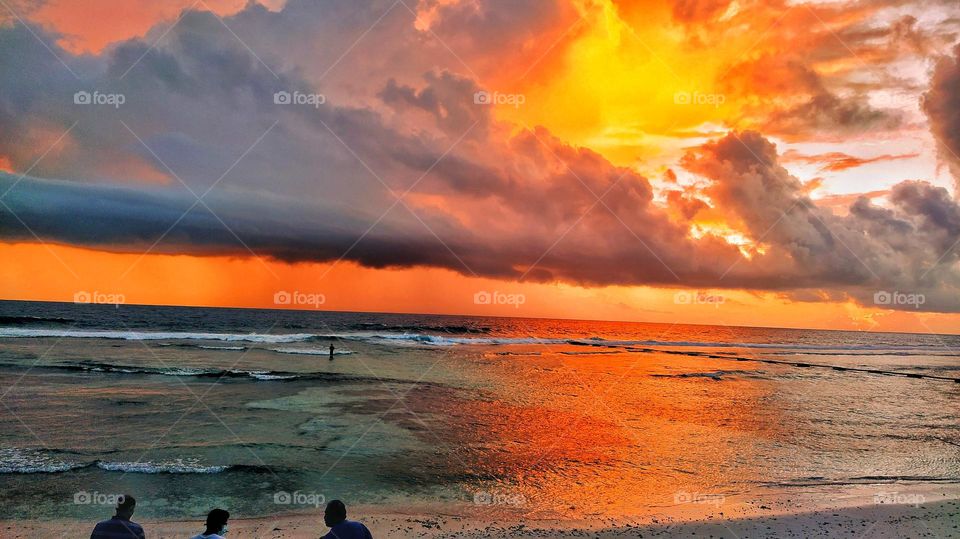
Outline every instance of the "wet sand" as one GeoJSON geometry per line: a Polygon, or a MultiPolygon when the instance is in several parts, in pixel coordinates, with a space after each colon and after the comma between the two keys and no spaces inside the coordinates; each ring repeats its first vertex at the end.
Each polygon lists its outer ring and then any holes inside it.
{"type": "MultiPolygon", "coordinates": [[[[753,515],[731,517],[720,512],[695,520],[685,520],[682,516],[648,516],[636,519],[569,520],[499,519],[459,516],[428,516],[395,512],[365,512],[360,508],[353,514],[361,516],[375,537],[474,538],[497,537],[600,537],[783,537],[787,538],[824,537],[844,537],[873,539],[903,537],[924,537],[949,538],[960,537],[960,500],[948,500],[917,505],[876,505],[790,514],[782,513],[763,505],[756,507],[753,515]]],[[[251,519],[235,518],[230,520],[229,538],[264,538],[315,539],[327,531],[323,525],[321,511],[251,519]]],[[[72,521],[2,521],[0,525],[0,535],[10,539],[43,537],[72,538],[88,537],[93,523],[72,521]]],[[[143,520],[148,538],[185,538],[202,531],[201,521],[163,521],[143,520]]]]}

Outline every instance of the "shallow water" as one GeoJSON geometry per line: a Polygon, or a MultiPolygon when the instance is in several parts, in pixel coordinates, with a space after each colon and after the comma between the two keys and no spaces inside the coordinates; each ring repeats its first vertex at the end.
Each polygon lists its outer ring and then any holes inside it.
{"type": "Polygon", "coordinates": [[[199,516],[215,504],[245,515],[282,513],[339,497],[355,504],[428,504],[519,511],[529,515],[629,515],[690,501],[708,504],[739,496],[778,493],[831,498],[866,486],[880,493],[937,485],[955,493],[960,482],[960,383],[960,337],[948,336],[520,319],[1,302],[0,313],[0,518],[95,517],[108,513],[113,493],[136,494],[140,517],[199,516]],[[943,380],[834,369],[830,366],[948,378],[943,380]],[[332,342],[338,353],[334,362],[325,357],[332,342]]]}

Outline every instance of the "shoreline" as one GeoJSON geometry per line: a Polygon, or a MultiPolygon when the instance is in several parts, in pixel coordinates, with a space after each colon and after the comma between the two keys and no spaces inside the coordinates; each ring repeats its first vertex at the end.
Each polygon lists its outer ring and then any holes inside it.
{"type": "MultiPolygon", "coordinates": [[[[781,512],[763,505],[747,514],[729,517],[719,510],[692,518],[684,513],[646,515],[634,518],[560,519],[540,519],[506,515],[491,517],[447,515],[417,511],[386,511],[382,508],[358,506],[350,513],[369,527],[374,537],[474,538],[515,536],[528,537],[684,537],[695,536],[714,537],[860,537],[879,538],[911,536],[960,537],[960,498],[921,504],[883,504],[794,512],[781,512]],[[761,514],[764,509],[770,514],[761,514]]],[[[239,538],[314,539],[326,533],[321,509],[266,517],[230,518],[230,538],[239,538]]],[[[71,538],[88,536],[95,522],[68,520],[38,521],[0,520],[1,536],[12,539],[43,537],[71,538]]],[[[202,519],[184,520],[135,519],[151,539],[189,537],[202,531],[202,519]]]]}

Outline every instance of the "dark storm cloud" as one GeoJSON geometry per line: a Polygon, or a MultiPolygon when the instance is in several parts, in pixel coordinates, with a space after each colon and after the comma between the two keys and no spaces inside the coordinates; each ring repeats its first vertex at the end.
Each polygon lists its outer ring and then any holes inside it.
{"type": "MultiPolygon", "coordinates": [[[[877,289],[928,294],[927,310],[960,311],[956,253],[946,249],[957,234],[957,208],[943,190],[917,181],[898,185],[883,208],[861,198],[840,218],[808,198],[803,184],[782,168],[776,147],[757,132],[733,133],[693,151],[684,165],[710,182],[702,197],[693,192],[667,194],[673,208],[660,206],[648,179],[588,149],[572,146],[541,127],[514,131],[495,122],[490,107],[472,102],[479,85],[462,69],[427,67],[413,55],[365,54],[336,69],[305,68],[304,47],[333,62],[355,35],[320,15],[352,16],[365,23],[382,14],[371,9],[349,10],[345,4],[292,1],[279,14],[251,6],[228,21],[256,52],[256,56],[209,13],[190,12],[160,41],[156,32],[114,46],[99,56],[76,56],[52,46],[80,77],[78,81],[21,25],[0,28],[0,65],[17,68],[0,70],[0,151],[18,171],[28,170],[45,148],[54,148],[22,179],[0,174],[1,193],[0,237],[14,241],[46,241],[124,252],[155,252],[200,255],[257,255],[285,261],[330,261],[344,258],[371,267],[429,266],[492,277],[599,285],[656,285],[741,288],[782,291],[819,289],[868,303],[877,289]],[[691,237],[691,220],[707,209],[717,211],[767,250],[745,257],[739,248],[712,234],[691,237]],[[122,92],[127,102],[118,108],[74,105],[75,90],[122,92]],[[275,91],[325,94],[322,107],[274,104],[275,91]],[[332,37],[320,38],[308,23],[317,16],[332,37]],[[187,188],[205,197],[201,205],[187,188]],[[410,190],[402,203],[394,197],[410,190]]],[[[417,44],[410,13],[402,8],[385,14],[374,44],[417,44]]],[[[482,12],[462,12],[471,29],[485,31],[496,21],[482,12]]],[[[855,110],[836,117],[861,121],[855,110]]]]}
{"type": "Polygon", "coordinates": [[[705,192],[734,220],[740,220],[753,238],[761,239],[769,247],[766,253],[751,260],[752,266],[772,264],[789,276],[796,288],[822,287],[845,292],[867,305],[876,291],[896,291],[926,295],[924,309],[954,311],[960,310],[957,293],[960,277],[957,266],[960,256],[951,246],[960,236],[960,208],[944,189],[925,182],[907,181],[894,186],[888,200],[889,207],[879,207],[864,196],[854,202],[846,216],[838,216],[820,207],[806,196],[802,184],[780,165],[774,145],[755,132],[733,133],[694,152],[686,161],[687,168],[714,180],[705,192]]]}
{"type": "Polygon", "coordinates": [[[945,56],[938,61],[931,82],[929,91],[924,94],[922,105],[931,125],[931,129],[939,145],[941,158],[948,164],[956,182],[957,192],[960,193],[960,45],[956,45],[950,55],[945,56]]]}

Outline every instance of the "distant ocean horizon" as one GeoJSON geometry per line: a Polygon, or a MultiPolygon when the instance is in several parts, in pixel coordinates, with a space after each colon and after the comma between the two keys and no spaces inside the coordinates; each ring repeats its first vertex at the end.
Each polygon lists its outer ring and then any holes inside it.
{"type": "MultiPolygon", "coordinates": [[[[153,308],[231,310],[275,312],[327,313],[336,314],[406,316],[493,319],[551,320],[570,322],[587,322],[633,324],[654,324],[673,325],[674,323],[633,320],[597,318],[581,318],[530,316],[487,315],[463,313],[392,311],[334,310],[314,308],[271,308],[263,307],[178,304],[124,303],[119,305],[107,304],[100,305],[117,308],[121,305],[125,307],[140,307],[153,308]]],[[[722,327],[753,329],[788,330],[804,330],[830,332],[842,332],[888,334],[960,336],[960,327],[955,334],[930,331],[918,332],[885,330],[818,328],[799,326],[729,325],[686,322],[675,322],[687,326],[722,327]]],[[[83,305],[87,303],[47,300],[12,300],[0,299],[0,305],[5,303],[67,305],[83,305]]]]}
{"type": "Polygon", "coordinates": [[[960,492],[960,434],[955,419],[960,393],[960,336],[952,335],[444,315],[2,301],[0,307],[0,518],[94,518],[108,512],[111,497],[128,491],[138,497],[138,516],[166,518],[199,517],[216,504],[245,515],[269,515],[317,507],[333,497],[364,505],[440,506],[451,512],[480,509],[543,516],[620,516],[646,513],[678,504],[739,498],[809,501],[815,503],[895,492],[920,496],[931,489],[960,492]]]}

